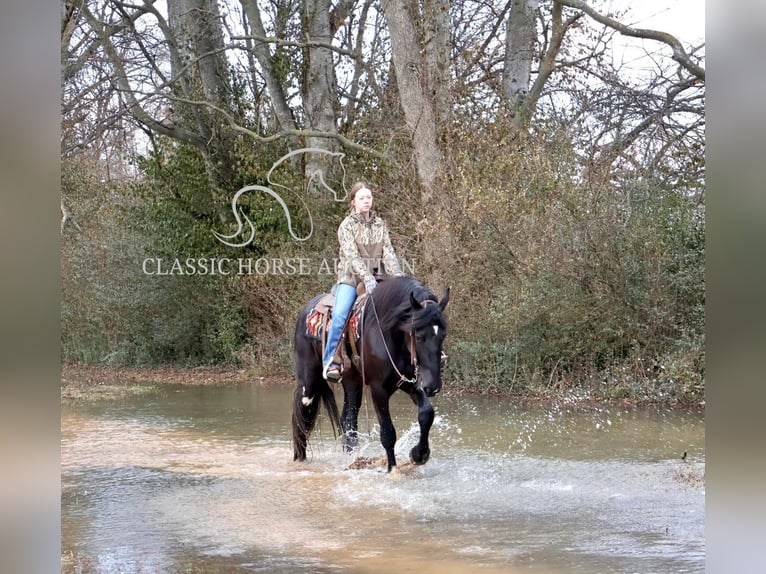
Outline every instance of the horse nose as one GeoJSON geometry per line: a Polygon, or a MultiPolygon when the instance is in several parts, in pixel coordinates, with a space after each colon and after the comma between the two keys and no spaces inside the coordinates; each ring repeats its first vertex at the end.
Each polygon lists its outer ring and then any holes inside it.
{"type": "Polygon", "coordinates": [[[427,397],[432,397],[441,391],[442,383],[439,374],[428,370],[424,370],[420,372],[419,381],[419,387],[427,397]]]}

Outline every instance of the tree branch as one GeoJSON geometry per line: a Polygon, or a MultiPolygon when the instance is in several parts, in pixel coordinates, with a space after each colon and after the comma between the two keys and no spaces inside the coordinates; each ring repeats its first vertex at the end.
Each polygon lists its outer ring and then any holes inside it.
{"type": "Polygon", "coordinates": [[[658,41],[668,45],[672,50],[674,60],[701,81],[705,81],[705,69],[695,63],[683,47],[680,41],[671,34],[655,30],[634,28],[625,25],[607,16],[601,14],[580,0],[555,0],[555,3],[580,10],[598,22],[616,30],[622,34],[627,36],[658,41]]]}
{"type": "Polygon", "coordinates": [[[140,104],[131,88],[125,68],[111,41],[105,26],[83,5],[83,14],[99,37],[100,42],[114,69],[112,81],[115,86],[122,94],[126,101],[126,107],[135,119],[158,133],[178,140],[185,141],[201,149],[205,149],[205,142],[199,135],[177,126],[169,126],[153,118],[140,104]]]}
{"type": "Polygon", "coordinates": [[[562,9],[559,3],[555,1],[552,11],[552,29],[550,42],[546,51],[541,60],[535,81],[523,102],[521,112],[515,115],[512,124],[515,129],[519,129],[532,117],[544,87],[555,67],[555,60],[560,51],[564,37],[568,29],[578,20],[580,15],[575,15],[562,22],[562,9]]]}
{"type": "Polygon", "coordinates": [[[171,100],[193,105],[205,106],[219,113],[226,118],[233,130],[244,134],[260,142],[270,142],[289,137],[323,137],[337,140],[343,145],[348,148],[367,154],[380,160],[389,161],[390,157],[378,151],[356,143],[340,134],[335,134],[317,130],[286,129],[269,136],[263,136],[253,131],[238,124],[230,114],[224,110],[206,101],[190,100],[178,97],[168,96],[164,96],[171,100]]]}
{"type": "Polygon", "coordinates": [[[335,45],[330,42],[315,41],[310,39],[306,41],[297,41],[287,40],[271,36],[265,36],[254,34],[231,36],[231,41],[239,41],[252,40],[268,44],[274,44],[280,46],[304,48],[314,47],[319,48],[325,48],[353,59],[361,59],[361,54],[350,51],[335,45]]]}

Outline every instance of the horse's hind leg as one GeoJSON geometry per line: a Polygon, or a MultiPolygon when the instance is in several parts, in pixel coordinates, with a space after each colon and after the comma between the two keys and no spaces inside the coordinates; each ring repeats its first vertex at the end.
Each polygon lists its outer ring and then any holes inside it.
{"type": "Polygon", "coordinates": [[[344,377],[342,383],[344,390],[344,402],[341,419],[342,428],[344,439],[344,448],[346,452],[349,452],[358,445],[358,418],[363,396],[363,387],[361,382],[349,375],[344,377]]]}
{"type": "Polygon", "coordinates": [[[318,413],[319,405],[319,399],[306,394],[306,386],[299,384],[294,393],[292,425],[294,460],[302,461],[306,459],[306,453],[308,438],[313,428],[318,413]]]}
{"type": "Polygon", "coordinates": [[[293,400],[292,429],[294,460],[301,461],[306,460],[306,452],[308,439],[316,421],[321,401],[322,384],[327,385],[321,375],[321,363],[317,361],[317,365],[303,365],[297,369],[298,384],[295,390],[293,400]]]}

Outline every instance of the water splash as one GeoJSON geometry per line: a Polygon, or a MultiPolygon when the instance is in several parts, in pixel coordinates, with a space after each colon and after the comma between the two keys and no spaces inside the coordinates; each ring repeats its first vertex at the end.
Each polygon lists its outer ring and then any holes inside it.
{"type": "Polygon", "coordinates": [[[554,440],[554,446],[575,441],[589,433],[596,432],[610,432],[614,424],[613,418],[619,419],[622,415],[618,410],[615,414],[609,407],[596,407],[588,408],[578,404],[582,399],[575,397],[558,402],[546,407],[541,411],[524,411],[518,415],[521,420],[512,416],[506,419],[503,423],[505,427],[515,428],[519,427],[516,437],[508,444],[508,451],[524,453],[534,446],[538,435],[544,436],[546,441],[554,440]]]}

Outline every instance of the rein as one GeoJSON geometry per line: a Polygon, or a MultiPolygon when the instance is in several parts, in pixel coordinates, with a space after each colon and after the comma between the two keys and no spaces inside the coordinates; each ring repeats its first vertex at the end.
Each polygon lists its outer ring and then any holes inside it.
{"type": "MultiPolygon", "coordinates": [[[[396,387],[400,388],[405,384],[416,384],[418,376],[419,368],[416,351],[415,342],[415,338],[411,329],[409,333],[409,347],[411,358],[411,364],[415,367],[413,379],[408,378],[399,371],[390,353],[379,319],[372,295],[370,295],[370,303],[374,312],[376,321],[383,340],[383,345],[391,365],[394,370],[399,377],[396,387]]],[[[435,301],[427,299],[421,303],[425,306],[430,303],[436,303],[435,301]]],[[[363,385],[364,383],[364,368],[362,368],[363,385]]],[[[364,365],[364,358],[362,355],[362,365],[364,365]]],[[[362,329],[365,327],[362,322],[362,329]]],[[[363,345],[362,352],[365,350],[363,345]]]]}

